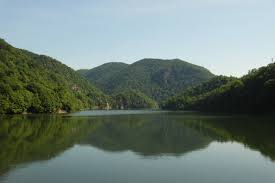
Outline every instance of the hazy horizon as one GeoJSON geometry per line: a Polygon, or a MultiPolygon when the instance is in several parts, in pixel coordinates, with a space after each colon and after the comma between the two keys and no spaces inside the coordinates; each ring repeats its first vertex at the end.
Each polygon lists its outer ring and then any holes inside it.
{"type": "Polygon", "coordinates": [[[275,29],[274,21],[275,13],[275,2],[271,0],[244,0],[240,2],[236,0],[195,0],[191,2],[186,0],[172,0],[168,2],[164,0],[138,0],[111,0],[91,1],[85,0],[78,2],[71,0],[46,1],[38,0],[0,0],[1,27],[0,36],[13,46],[53,57],[74,69],[90,69],[108,62],[122,62],[130,64],[144,58],[173,59],[177,58],[206,68],[215,74],[239,76],[245,74],[251,69],[266,65],[271,62],[271,58],[274,57],[275,29]]]}

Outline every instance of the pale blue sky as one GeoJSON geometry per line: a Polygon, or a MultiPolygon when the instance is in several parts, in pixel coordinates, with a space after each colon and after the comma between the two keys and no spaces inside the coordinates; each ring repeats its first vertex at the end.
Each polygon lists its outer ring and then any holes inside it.
{"type": "Polygon", "coordinates": [[[0,37],[17,47],[27,49],[34,52],[51,56],[75,69],[86,68],[91,68],[107,62],[116,61],[130,63],[143,58],[179,58],[209,68],[213,73],[239,76],[246,73],[249,69],[268,64],[275,55],[275,0],[143,0],[0,0],[0,37]]]}

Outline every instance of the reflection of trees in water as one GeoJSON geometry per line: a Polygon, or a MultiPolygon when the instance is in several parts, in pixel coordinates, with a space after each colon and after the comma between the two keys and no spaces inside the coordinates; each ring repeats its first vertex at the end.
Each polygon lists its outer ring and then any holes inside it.
{"type": "Polygon", "coordinates": [[[1,148],[0,155],[0,173],[6,171],[12,166],[23,163],[41,160],[47,160],[52,158],[70,147],[82,138],[81,136],[83,131],[91,129],[93,126],[80,119],[69,120],[61,117],[55,116],[44,116],[40,115],[38,116],[24,116],[6,117],[0,119],[0,144],[1,148]]]}
{"type": "Polygon", "coordinates": [[[169,154],[179,155],[189,151],[204,148],[211,140],[204,137],[194,130],[185,127],[183,123],[178,123],[174,121],[169,122],[170,118],[165,118],[165,116],[153,115],[140,115],[104,117],[84,117],[78,118],[74,117],[46,116],[38,115],[36,116],[18,116],[1,118],[0,129],[0,144],[1,148],[0,155],[0,172],[5,173],[11,166],[34,161],[47,160],[52,158],[63,152],[67,149],[78,143],[86,143],[108,151],[116,151],[131,150],[143,155],[150,155],[169,154]]]}
{"type": "Polygon", "coordinates": [[[217,117],[193,115],[181,115],[175,114],[158,114],[136,115],[130,115],[99,117],[73,117],[47,116],[40,115],[34,116],[19,116],[0,118],[0,174],[7,172],[11,166],[34,161],[47,160],[52,158],[63,152],[77,143],[91,145],[107,151],[120,151],[129,150],[137,153],[143,156],[157,156],[167,154],[178,156],[188,152],[204,148],[213,140],[222,141],[236,141],[242,143],[251,148],[259,151],[264,155],[269,157],[275,161],[275,136],[274,132],[275,126],[272,122],[272,117],[268,118],[260,117],[217,117]]]}
{"type": "Polygon", "coordinates": [[[212,138],[219,141],[235,141],[243,144],[247,147],[259,151],[263,155],[270,158],[273,161],[275,161],[275,129],[274,116],[245,116],[223,117],[219,117],[205,117],[202,121],[203,128],[206,131],[210,131],[217,135],[215,136],[209,136],[212,138]]]}
{"type": "Polygon", "coordinates": [[[109,118],[103,118],[105,119],[95,131],[84,139],[82,143],[91,145],[109,151],[119,151],[130,150],[145,156],[149,155],[153,156],[154,155],[168,154],[179,155],[192,151],[206,147],[212,139],[204,136],[194,129],[187,126],[183,123],[176,121],[164,114],[159,114],[157,115],[138,115],[130,117],[124,116],[117,116],[109,118]]]}

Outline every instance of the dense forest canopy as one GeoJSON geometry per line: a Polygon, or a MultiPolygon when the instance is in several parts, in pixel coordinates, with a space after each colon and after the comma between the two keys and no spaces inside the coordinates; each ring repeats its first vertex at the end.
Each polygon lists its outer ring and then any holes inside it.
{"type": "Polygon", "coordinates": [[[144,94],[139,91],[135,90],[128,90],[118,93],[117,93],[112,96],[113,102],[113,108],[120,109],[149,109],[154,109],[158,108],[158,106],[157,102],[156,102],[144,94]]]}
{"type": "Polygon", "coordinates": [[[213,78],[196,86],[188,88],[188,89],[170,98],[162,103],[162,108],[169,109],[178,110],[182,110],[186,109],[186,106],[190,103],[203,95],[224,85],[238,78],[231,77],[221,76],[217,76],[213,78]]]}
{"type": "MultiPolygon", "coordinates": [[[[97,86],[101,86],[103,84],[107,81],[111,79],[117,73],[124,69],[129,65],[124,63],[118,62],[109,62],[111,63],[106,63],[98,67],[92,68],[94,69],[86,70],[84,69],[76,71],[78,72],[89,80],[94,84],[97,86]]],[[[105,87],[105,86],[101,88],[104,89],[105,87]]]]}
{"type": "Polygon", "coordinates": [[[215,79],[211,80],[196,87],[191,89],[191,91],[187,92],[183,92],[183,94],[173,97],[167,100],[161,107],[168,109],[189,110],[207,111],[216,112],[275,112],[275,63],[272,63],[266,66],[256,69],[251,70],[248,74],[240,78],[229,78],[217,84],[217,80],[222,79],[218,77],[215,79]],[[206,87],[205,89],[201,90],[206,84],[214,87],[206,87]]]}
{"type": "Polygon", "coordinates": [[[158,108],[159,103],[163,109],[178,110],[190,110],[220,112],[275,112],[275,63],[256,69],[251,70],[248,74],[240,78],[221,76],[215,76],[205,68],[177,59],[171,60],[149,59],[144,59],[129,65],[124,63],[114,62],[104,64],[91,70],[83,69],[77,72],[51,57],[35,54],[28,51],[16,48],[8,44],[4,40],[0,39],[0,114],[35,113],[54,113],[62,111],[68,112],[86,109],[104,109],[108,108],[119,109],[158,108]],[[100,89],[101,89],[110,95],[104,94],[100,89]]]}
{"type": "Polygon", "coordinates": [[[191,86],[194,86],[215,76],[211,72],[204,68],[178,59],[171,60],[151,59],[144,59],[129,65],[121,63],[108,63],[90,70],[83,73],[83,70],[79,72],[99,88],[109,94],[119,93],[130,89],[137,90],[143,93],[154,100],[160,102],[168,97],[170,97],[183,90],[191,86]]]}
{"type": "MultiPolygon", "coordinates": [[[[62,111],[70,112],[73,111],[87,109],[94,109],[117,108],[121,109],[136,108],[157,108],[157,103],[138,90],[125,90],[109,96],[105,94],[98,89],[90,82],[73,70],[60,62],[50,57],[42,55],[38,55],[22,49],[15,48],[4,41],[5,40],[0,39],[0,114],[6,113],[10,114],[25,113],[54,113],[62,111]]],[[[116,72],[121,68],[128,65],[121,63],[110,63],[106,65],[107,70],[100,68],[97,70],[96,81],[112,77],[112,74],[116,72]],[[108,69],[109,65],[112,67],[108,69]]],[[[94,75],[88,70],[80,70],[80,74],[94,75]]]]}
{"type": "Polygon", "coordinates": [[[22,113],[26,112],[37,113],[54,113],[60,110],[70,111],[91,108],[103,108],[107,105],[109,98],[73,70],[65,65],[54,59],[47,56],[34,54],[28,51],[15,48],[8,44],[4,40],[0,39],[0,113],[22,113]]]}

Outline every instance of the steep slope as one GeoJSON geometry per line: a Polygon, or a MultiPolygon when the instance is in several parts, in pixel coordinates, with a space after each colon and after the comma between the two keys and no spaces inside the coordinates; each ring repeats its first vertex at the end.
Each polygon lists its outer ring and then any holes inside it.
{"type": "Polygon", "coordinates": [[[40,113],[52,113],[57,112],[60,110],[72,111],[86,108],[105,107],[108,99],[102,92],[94,87],[85,79],[70,68],[56,60],[46,56],[36,54],[23,50],[15,48],[8,44],[4,40],[0,39],[0,113],[21,113],[25,112],[40,113]]]}
{"type": "Polygon", "coordinates": [[[89,70],[87,69],[79,69],[81,70],[77,70],[77,71],[80,75],[85,76],[86,74],[89,70]]]}
{"type": "Polygon", "coordinates": [[[254,113],[258,113],[275,112],[275,63],[272,63],[267,66],[252,70],[246,75],[238,79],[234,79],[224,84],[217,88],[213,88],[213,90],[206,91],[198,95],[193,95],[181,99],[179,98],[173,99],[167,104],[168,108],[179,109],[194,110],[216,112],[231,112],[254,113]]]}
{"type": "Polygon", "coordinates": [[[120,109],[146,109],[150,108],[150,109],[154,108],[158,108],[158,106],[156,102],[147,96],[140,92],[135,90],[127,90],[129,91],[124,91],[116,94],[112,96],[113,100],[113,108],[120,109]]]}
{"type": "Polygon", "coordinates": [[[111,94],[119,92],[130,89],[138,90],[142,92],[155,100],[160,101],[177,93],[187,88],[198,84],[209,79],[215,76],[205,68],[177,59],[172,60],[150,59],[144,59],[127,66],[123,65],[123,69],[121,66],[114,72],[110,72],[107,68],[106,70],[106,65],[103,65],[89,71],[89,72],[96,73],[92,75],[86,74],[86,77],[94,83],[98,87],[107,93],[111,94]],[[93,71],[96,70],[100,70],[102,74],[99,74],[93,71]],[[105,73],[109,77],[102,77],[105,73]]]}
{"type": "Polygon", "coordinates": [[[191,101],[193,101],[197,99],[206,93],[210,92],[238,78],[222,76],[216,76],[194,87],[191,87],[181,93],[169,98],[161,104],[161,108],[165,109],[174,110],[182,110],[186,109],[187,105],[191,103],[191,101]]]}
{"type": "Polygon", "coordinates": [[[82,69],[77,71],[80,74],[85,77],[92,82],[92,83],[101,88],[104,89],[106,85],[106,81],[107,81],[111,80],[113,76],[119,72],[124,69],[129,65],[124,63],[118,62],[109,62],[111,63],[106,63],[102,65],[89,70],[82,69]]]}

